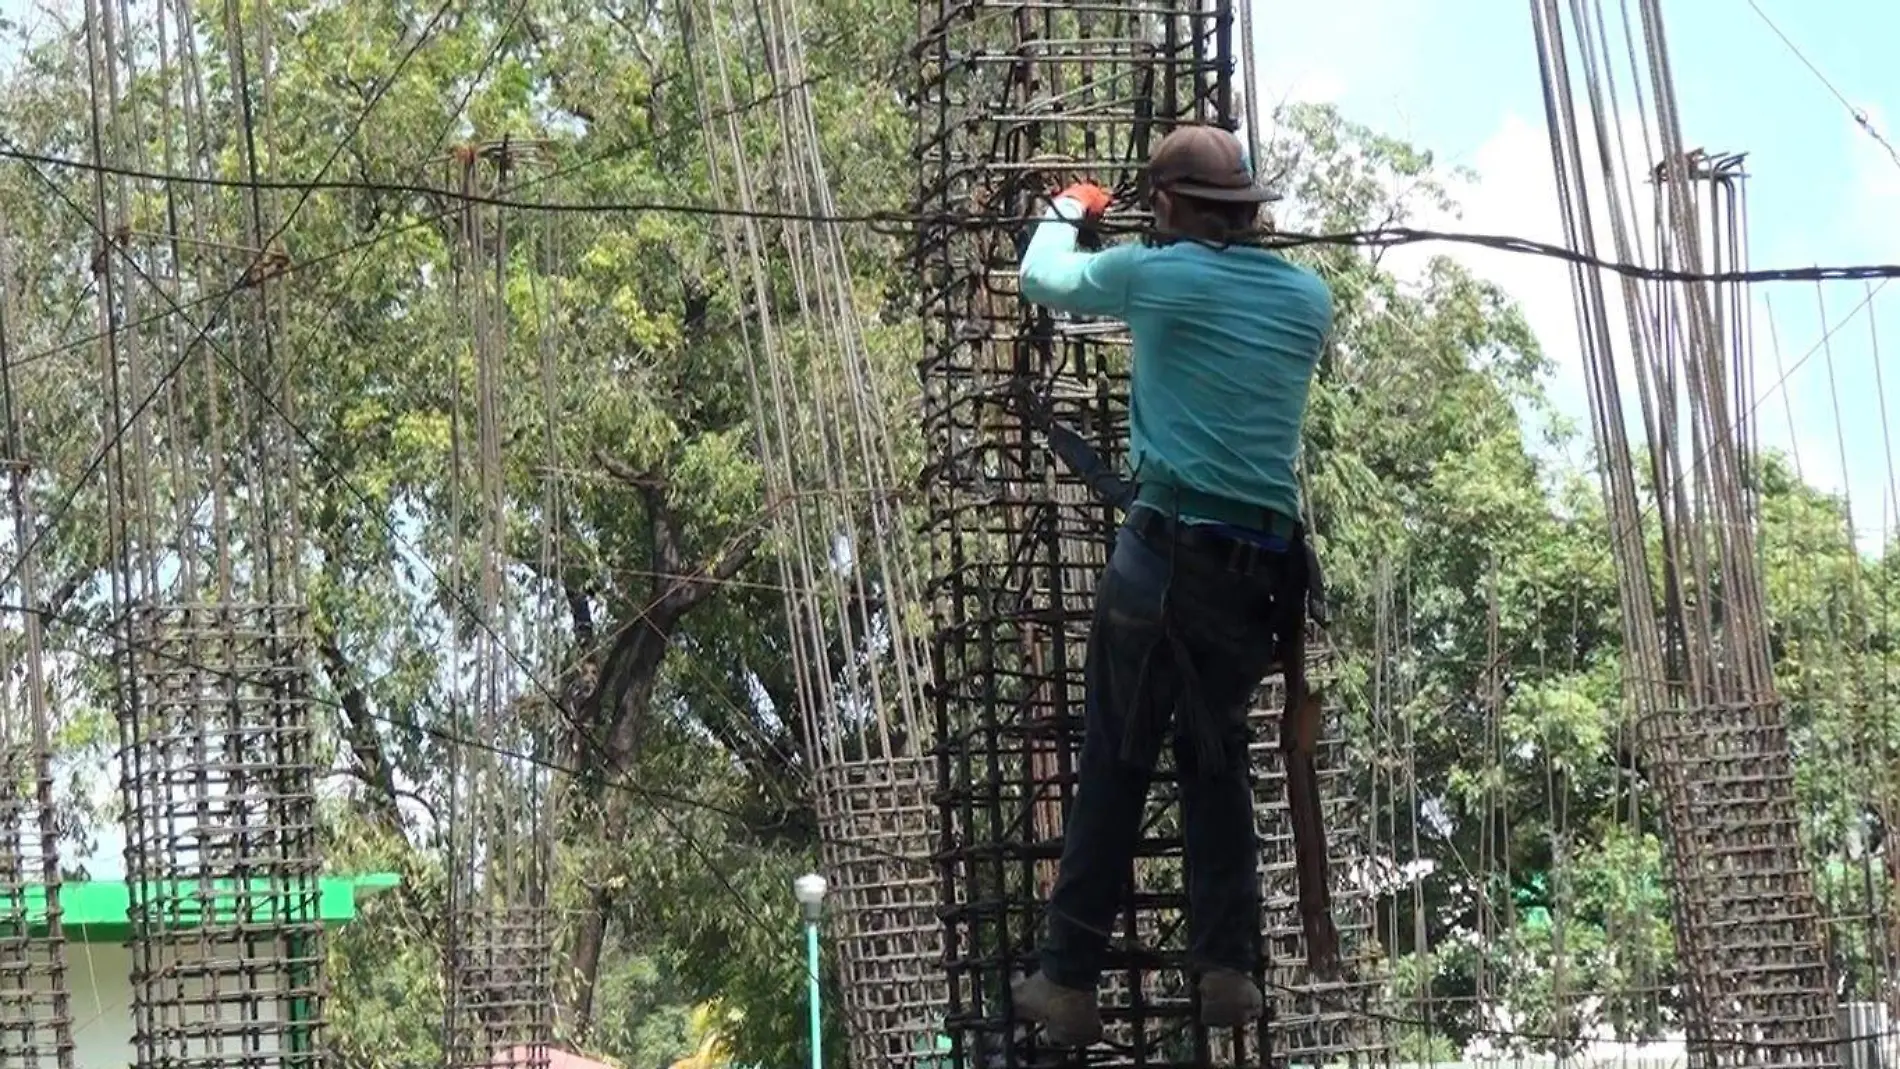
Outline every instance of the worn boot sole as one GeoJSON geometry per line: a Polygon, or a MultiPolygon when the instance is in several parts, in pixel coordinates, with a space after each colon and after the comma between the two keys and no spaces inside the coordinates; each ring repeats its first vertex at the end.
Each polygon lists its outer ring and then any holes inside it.
{"type": "Polygon", "coordinates": [[[1231,1028],[1245,1026],[1259,1019],[1264,1011],[1264,997],[1254,986],[1250,978],[1238,975],[1218,977],[1212,984],[1204,980],[1201,986],[1201,1021],[1204,1026],[1214,1028],[1231,1028]]]}
{"type": "Polygon", "coordinates": [[[1045,1040],[1056,1046],[1081,1048],[1090,1046],[1102,1039],[1103,1029],[1098,1008],[1087,995],[1061,988],[1033,976],[1018,982],[1013,989],[1013,997],[1019,1016],[1042,1027],[1045,1040]]]}
{"type": "Polygon", "coordinates": [[[1260,1008],[1237,1005],[1214,1006],[1204,1001],[1200,1018],[1202,1025],[1211,1028],[1237,1028],[1251,1024],[1261,1016],[1260,1008]]]}

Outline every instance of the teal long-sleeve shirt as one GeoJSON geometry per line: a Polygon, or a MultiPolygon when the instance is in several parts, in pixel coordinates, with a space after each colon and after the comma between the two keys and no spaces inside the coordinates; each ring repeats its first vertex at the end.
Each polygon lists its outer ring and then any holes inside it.
{"type": "Polygon", "coordinates": [[[1298,518],[1301,514],[1296,459],[1312,378],[1333,322],[1333,301],[1328,287],[1315,273],[1265,249],[1241,245],[1218,249],[1187,241],[1167,245],[1123,244],[1093,253],[1075,248],[1080,206],[1064,198],[1037,225],[1020,266],[1020,294],[1029,301],[1074,314],[1118,319],[1127,324],[1133,339],[1129,456],[1136,482],[1161,481],[1298,518]]]}

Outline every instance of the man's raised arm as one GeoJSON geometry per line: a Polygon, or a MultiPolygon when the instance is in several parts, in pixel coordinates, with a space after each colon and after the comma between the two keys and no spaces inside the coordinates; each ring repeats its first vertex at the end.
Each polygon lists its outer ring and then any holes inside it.
{"type": "Polygon", "coordinates": [[[1100,218],[1109,204],[1109,194],[1092,183],[1079,183],[1063,191],[1035,228],[1020,267],[1020,293],[1026,300],[1072,314],[1125,318],[1130,277],[1136,260],[1143,250],[1140,245],[1122,245],[1096,253],[1076,249],[1079,220],[1100,218]]]}

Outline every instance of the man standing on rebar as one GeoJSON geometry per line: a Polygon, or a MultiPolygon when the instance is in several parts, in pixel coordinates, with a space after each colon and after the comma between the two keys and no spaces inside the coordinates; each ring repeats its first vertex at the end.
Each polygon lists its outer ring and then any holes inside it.
{"type": "Polygon", "coordinates": [[[1305,624],[1306,557],[1295,463],[1312,376],[1333,323],[1331,292],[1316,274],[1259,245],[1260,204],[1273,196],[1256,184],[1238,138],[1213,126],[1185,126],[1168,134],[1146,165],[1156,223],[1151,237],[1093,253],[1077,250],[1078,223],[1103,216],[1111,196],[1089,181],[1067,187],[1037,226],[1021,263],[1022,297],[1059,311],[1124,320],[1134,340],[1129,449],[1135,497],[1099,586],[1087,654],[1085,731],[1077,793],[1066,819],[1066,840],[1038,971],[1014,986],[1015,1008],[1059,1045],[1087,1046],[1103,1034],[1096,993],[1109,934],[1123,897],[1161,739],[1173,721],[1173,748],[1181,782],[1189,906],[1190,967],[1200,974],[1201,1019],[1209,1026],[1236,1027],[1260,1016],[1264,997],[1252,977],[1260,958],[1258,853],[1248,767],[1246,714],[1285,637],[1305,624]]]}

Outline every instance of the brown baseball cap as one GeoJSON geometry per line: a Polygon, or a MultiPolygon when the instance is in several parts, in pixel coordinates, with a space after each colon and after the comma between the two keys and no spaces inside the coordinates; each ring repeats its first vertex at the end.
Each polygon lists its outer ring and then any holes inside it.
{"type": "Polygon", "coordinates": [[[1219,127],[1201,124],[1180,125],[1166,135],[1153,151],[1148,162],[1148,178],[1152,189],[1205,200],[1240,203],[1261,203],[1280,199],[1278,194],[1256,184],[1241,142],[1233,133],[1219,127]]]}

